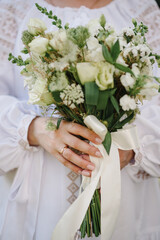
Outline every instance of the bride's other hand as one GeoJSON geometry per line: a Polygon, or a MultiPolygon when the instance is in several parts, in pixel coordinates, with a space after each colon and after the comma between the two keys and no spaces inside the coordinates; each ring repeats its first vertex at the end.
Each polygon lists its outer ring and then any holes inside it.
{"type": "Polygon", "coordinates": [[[119,149],[120,164],[120,168],[122,169],[127,165],[129,164],[132,159],[133,159],[135,154],[133,150],[123,150],[119,149]]]}
{"type": "Polygon", "coordinates": [[[89,177],[91,176],[91,171],[94,170],[94,165],[89,159],[88,155],[99,157],[102,157],[100,151],[96,147],[92,146],[88,143],[78,138],[77,136],[80,136],[96,144],[100,144],[102,142],[98,135],[92,131],[85,127],[75,123],[65,121],[61,121],[59,129],[54,131],[48,131],[46,128],[46,118],[42,117],[36,117],[31,123],[29,127],[28,134],[28,141],[31,146],[41,146],[48,152],[58,159],[61,163],[75,172],[83,175],[89,177]],[[77,150],[85,154],[83,155],[79,155],[72,151],[68,146],[77,150]]]}

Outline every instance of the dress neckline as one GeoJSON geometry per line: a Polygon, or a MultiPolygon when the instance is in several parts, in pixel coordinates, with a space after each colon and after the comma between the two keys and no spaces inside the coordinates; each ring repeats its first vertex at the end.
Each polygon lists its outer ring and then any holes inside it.
{"type": "Polygon", "coordinates": [[[56,8],[60,10],[67,10],[80,11],[85,9],[85,10],[94,12],[95,11],[102,11],[107,8],[111,6],[117,1],[119,0],[113,0],[109,3],[106,5],[102,7],[96,8],[91,8],[91,9],[83,5],[79,7],[80,8],[65,6],[67,7],[61,7],[53,5],[44,0],[40,0],[40,2],[39,0],[40,4],[44,4],[49,7],[52,8],[56,8]]]}

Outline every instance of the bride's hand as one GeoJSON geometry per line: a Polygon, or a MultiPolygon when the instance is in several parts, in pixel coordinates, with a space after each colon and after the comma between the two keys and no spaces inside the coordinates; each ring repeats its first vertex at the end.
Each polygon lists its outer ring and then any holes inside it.
{"type": "Polygon", "coordinates": [[[31,123],[29,127],[28,134],[28,141],[31,146],[41,146],[48,152],[57,158],[61,163],[75,172],[81,174],[85,176],[91,176],[91,171],[94,170],[94,165],[89,159],[88,155],[90,155],[98,157],[102,157],[100,151],[95,147],[80,139],[75,135],[80,136],[96,144],[100,144],[102,142],[98,135],[92,131],[85,127],[75,123],[70,122],[62,121],[58,130],[52,131],[48,131],[46,128],[46,118],[42,117],[36,117],[31,123]],[[80,156],[71,150],[68,146],[77,150],[78,150],[84,154],[80,156]]]}
{"type": "Polygon", "coordinates": [[[135,154],[133,150],[121,150],[119,149],[120,164],[120,168],[122,169],[127,165],[129,164],[132,159],[133,159],[135,154]]]}

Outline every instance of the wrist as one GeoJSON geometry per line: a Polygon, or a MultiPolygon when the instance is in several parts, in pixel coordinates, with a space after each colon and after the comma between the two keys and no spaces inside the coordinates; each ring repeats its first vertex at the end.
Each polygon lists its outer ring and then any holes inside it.
{"type": "Polygon", "coordinates": [[[28,137],[27,135],[28,141],[30,146],[39,146],[38,138],[36,133],[37,125],[39,121],[39,118],[41,117],[37,117],[33,119],[29,126],[28,131],[28,137]]]}

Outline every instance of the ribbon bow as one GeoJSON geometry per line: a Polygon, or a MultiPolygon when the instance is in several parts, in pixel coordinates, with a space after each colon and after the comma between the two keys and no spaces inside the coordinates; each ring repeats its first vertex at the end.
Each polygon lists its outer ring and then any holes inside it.
{"type": "MultiPolygon", "coordinates": [[[[95,145],[100,151],[103,157],[99,159],[95,157],[90,156],[90,160],[95,163],[95,169],[92,174],[90,182],[88,185],[71,206],[65,213],[58,223],[53,232],[52,240],[73,240],[76,232],[80,227],[92,198],[95,190],[101,177],[101,240],[109,240],[111,237],[114,229],[118,214],[120,205],[121,193],[121,185],[120,164],[119,157],[118,148],[124,150],[129,150],[137,148],[139,145],[136,131],[136,127],[131,127],[127,129],[118,130],[117,132],[111,133],[112,139],[112,143],[111,147],[110,154],[108,155],[103,145],[95,145]]],[[[103,140],[107,132],[107,128],[94,116],[91,115],[86,117],[84,121],[86,125],[99,135],[103,140]]]]}

